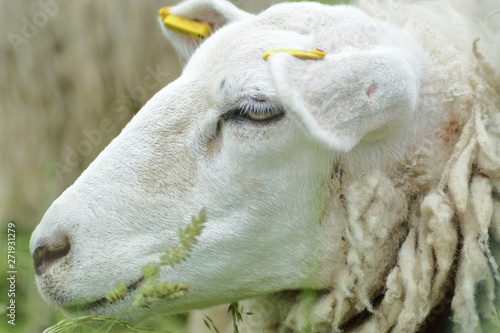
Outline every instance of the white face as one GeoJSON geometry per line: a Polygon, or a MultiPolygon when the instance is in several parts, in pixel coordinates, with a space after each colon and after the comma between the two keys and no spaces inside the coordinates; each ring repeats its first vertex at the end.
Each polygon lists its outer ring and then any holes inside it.
{"type": "MultiPolygon", "coordinates": [[[[160,305],[165,312],[179,312],[282,290],[323,287],[326,276],[341,268],[345,260],[339,251],[345,224],[343,212],[326,212],[325,198],[330,190],[327,185],[336,161],[343,160],[347,176],[368,169],[387,166],[392,156],[407,149],[412,134],[400,135],[401,130],[411,122],[418,95],[418,73],[413,71],[413,55],[398,44],[374,49],[365,45],[396,39],[393,30],[381,25],[376,33],[364,35],[376,23],[360,12],[345,7],[333,8],[312,4],[279,5],[255,18],[240,12],[220,0],[219,15],[230,17],[233,22],[217,32],[201,45],[192,56],[181,77],[154,96],[115,140],[109,145],[72,186],[55,201],[32,236],[31,251],[68,239],[70,251],[40,270],[36,280],[41,293],[48,301],[69,310],[81,305],[87,314],[118,315],[130,297],[113,304],[101,300],[118,282],[133,286],[141,279],[141,267],[150,261],[158,261],[163,249],[178,244],[177,231],[205,206],[208,221],[190,257],[180,264],[162,269],[161,279],[187,283],[192,287],[184,297],[160,305]],[[260,58],[265,51],[282,48],[311,49],[318,47],[330,52],[326,59],[318,61],[298,59],[279,53],[267,62],[260,58]],[[319,29],[297,21],[296,13],[302,13],[301,20],[315,19],[320,22],[341,22],[319,29]],[[326,221],[329,232],[328,249],[323,238],[326,221]],[[329,258],[328,271],[322,268],[324,256],[329,258]],[[336,222],[324,219],[337,216],[336,222]]],[[[175,7],[190,13],[208,1],[195,0],[175,7]]],[[[174,45],[184,50],[189,40],[171,35],[174,45]]]]}

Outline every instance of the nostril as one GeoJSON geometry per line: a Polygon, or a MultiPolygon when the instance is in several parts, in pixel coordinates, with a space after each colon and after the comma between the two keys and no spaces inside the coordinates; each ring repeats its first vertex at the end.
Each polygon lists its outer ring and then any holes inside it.
{"type": "Polygon", "coordinates": [[[71,247],[70,244],[69,239],[66,237],[55,243],[51,244],[45,244],[40,246],[36,248],[33,254],[33,258],[35,271],[36,275],[40,275],[46,271],[53,263],[62,258],[66,256],[69,252],[71,247]]]}

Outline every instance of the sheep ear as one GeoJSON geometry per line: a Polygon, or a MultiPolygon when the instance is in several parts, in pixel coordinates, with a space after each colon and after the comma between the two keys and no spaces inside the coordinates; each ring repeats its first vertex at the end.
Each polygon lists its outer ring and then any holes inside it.
{"type": "Polygon", "coordinates": [[[335,151],[344,152],[350,151],[361,142],[373,142],[386,140],[396,134],[404,127],[416,106],[419,86],[419,74],[412,55],[404,50],[389,48],[328,55],[322,60],[305,60],[296,58],[288,54],[278,53],[269,58],[271,75],[278,99],[289,116],[299,123],[311,136],[335,151]]]}
{"type": "MultiPolygon", "coordinates": [[[[160,20],[163,32],[174,47],[179,55],[186,60],[189,59],[201,42],[209,36],[209,34],[214,32],[224,25],[254,16],[244,11],[239,9],[229,2],[224,0],[187,0],[175,6],[167,8],[160,10],[160,20]],[[174,15],[169,17],[169,19],[174,19],[174,25],[180,22],[181,25],[191,25],[189,21],[195,25],[198,23],[206,23],[206,27],[211,31],[205,36],[200,37],[195,34],[190,35],[182,32],[181,29],[166,28],[164,20],[168,13],[174,15]],[[162,10],[166,13],[161,15],[162,10]]],[[[201,27],[202,31],[205,28],[201,27]]]]}

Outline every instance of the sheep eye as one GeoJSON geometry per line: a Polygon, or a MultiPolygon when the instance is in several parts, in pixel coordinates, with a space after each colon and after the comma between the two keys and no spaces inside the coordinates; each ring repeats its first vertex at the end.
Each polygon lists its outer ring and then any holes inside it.
{"type": "Polygon", "coordinates": [[[262,101],[258,101],[253,100],[249,101],[243,101],[238,107],[233,109],[224,115],[224,119],[235,118],[244,119],[249,120],[255,122],[266,122],[279,119],[284,115],[284,111],[281,106],[277,105],[274,103],[269,103],[262,101]]]}
{"type": "Polygon", "coordinates": [[[283,110],[281,109],[273,108],[275,109],[265,110],[241,110],[240,112],[240,116],[248,119],[254,121],[267,121],[274,120],[283,115],[283,110]]]}

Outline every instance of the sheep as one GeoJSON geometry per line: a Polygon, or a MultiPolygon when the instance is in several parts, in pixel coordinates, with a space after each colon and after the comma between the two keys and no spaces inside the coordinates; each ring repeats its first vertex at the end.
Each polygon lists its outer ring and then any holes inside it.
{"type": "Polygon", "coordinates": [[[500,278],[494,244],[500,240],[500,135],[498,42],[493,0],[478,7],[470,3],[405,3],[361,1],[356,6],[328,6],[312,3],[278,4],[254,17],[223,0],[189,0],[169,9],[169,14],[208,23],[215,33],[202,42],[167,29],[163,32],[187,63],[181,76],[154,96],[70,188],[54,202],[33,234],[30,246],[34,256],[39,290],[46,300],[74,314],[113,315],[136,320],[152,311],[175,313],[239,300],[249,314],[244,314],[242,328],[249,332],[416,332],[430,327],[450,301],[456,331],[470,332],[480,329],[480,318],[497,320],[496,307],[500,278]],[[187,223],[186,218],[204,206],[209,218],[191,255],[180,264],[162,270],[161,279],[187,283],[191,288],[183,297],[158,303],[149,310],[126,311],[133,292],[142,281],[140,266],[157,259],[162,248],[176,243],[175,231],[187,223]],[[109,303],[102,296],[118,282],[127,284],[129,292],[120,302],[109,303]],[[436,18],[445,15],[461,25],[460,33],[448,33],[436,18]],[[327,56],[314,60],[283,49],[322,50],[327,56]],[[263,52],[282,49],[264,61],[263,52]]]}

